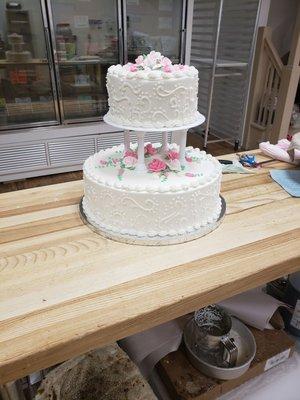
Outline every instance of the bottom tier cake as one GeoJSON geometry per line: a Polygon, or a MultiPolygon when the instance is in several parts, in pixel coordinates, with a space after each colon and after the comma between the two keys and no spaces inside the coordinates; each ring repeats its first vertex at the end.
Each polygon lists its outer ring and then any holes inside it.
{"type": "Polygon", "coordinates": [[[145,147],[145,171],[137,171],[137,145],[131,145],[131,149],[124,154],[124,145],[103,150],[88,158],[84,164],[84,196],[82,204],[83,210],[88,220],[94,225],[104,231],[118,235],[135,238],[172,237],[193,233],[217,220],[221,210],[220,190],[221,172],[221,165],[215,158],[196,148],[186,147],[185,164],[180,166],[178,148],[176,144],[168,145],[168,149],[162,149],[161,143],[154,144],[148,143],[145,147]]]}

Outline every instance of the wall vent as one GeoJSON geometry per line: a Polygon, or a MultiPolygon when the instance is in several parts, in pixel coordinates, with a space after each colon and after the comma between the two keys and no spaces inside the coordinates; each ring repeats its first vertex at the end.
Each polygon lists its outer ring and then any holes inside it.
{"type": "Polygon", "coordinates": [[[57,140],[48,142],[49,155],[50,161],[51,166],[64,165],[74,165],[84,163],[82,162],[96,151],[95,146],[95,141],[93,136],[88,137],[75,137],[71,139],[57,140]]]}
{"type": "MultiPolygon", "coordinates": [[[[123,143],[123,132],[116,132],[118,133],[101,134],[97,139],[97,147],[98,151],[102,149],[105,149],[109,147],[116,146],[123,143]]],[[[145,142],[150,141],[153,143],[160,142],[162,141],[162,133],[158,132],[147,132],[145,135],[145,142]]],[[[131,142],[135,142],[137,141],[137,137],[135,132],[131,132],[131,142]]],[[[168,135],[168,139],[170,142],[171,138],[171,132],[169,132],[168,135]]]]}
{"type": "Polygon", "coordinates": [[[25,170],[37,169],[39,167],[47,167],[46,147],[44,143],[36,143],[30,144],[19,144],[0,146],[0,172],[18,171],[25,170]]]}

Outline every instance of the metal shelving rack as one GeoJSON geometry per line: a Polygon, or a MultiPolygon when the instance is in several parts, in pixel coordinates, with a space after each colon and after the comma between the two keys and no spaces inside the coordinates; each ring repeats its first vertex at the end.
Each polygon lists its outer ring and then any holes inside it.
{"type": "Polygon", "coordinates": [[[199,96],[199,111],[207,116],[205,127],[202,133],[204,137],[204,148],[206,149],[209,143],[226,141],[233,144],[236,151],[242,139],[243,133],[245,112],[249,91],[252,62],[260,4],[260,0],[195,0],[194,7],[191,53],[191,64],[195,65],[200,71],[199,96]],[[230,38],[240,43],[241,50],[230,43],[230,38]],[[238,109],[240,115],[233,111],[230,117],[230,109],[232,103],[232,108],[238,109]],[[209,132],[218,138],[213,140],[208,139],[209,132]],[[222,112],[222,98],[224,102],[224,112],[222,112]],[[232,90],[232,94],[224,92],[232,90]],[[235,88],[234,80],[238,84],[235,88]],[[224,128],[221,127],[224,120],[224,128]],[[233,130],[233,124],[237,124],[233,130]]]}

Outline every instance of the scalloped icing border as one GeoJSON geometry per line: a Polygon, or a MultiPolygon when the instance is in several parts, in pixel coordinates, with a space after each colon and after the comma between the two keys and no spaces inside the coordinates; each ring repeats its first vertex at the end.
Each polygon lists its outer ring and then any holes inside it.
{"type": "Polygon", "coordinates": [[[105,117],[106,117],[105,122],[112,125],[113,126],[117,125],[120,126],[126,126],[134,128],[139,128],[143,125],[143,129],[168,129],[177,128],[183,126],[195,126],[199,124],[199,118],[198,114],[197,114],[195,119],[191,120],[181,121],[183,120],[178,120],[177,122],[171,121],[169,123],[165,122],[163,125],[154,123],[150,124],[144,121],[139,121],[135,122],[130,120],[125,121],[125,122],[121,119],[117,119],[113,118],[110,116],[110,112],[108,111],[105,117]]]}
{"type": "Polygon", "coordinates": [[[89,208],[86,204],[85,195],[82,200],[82,207],[85,214],[86,214],[87,220],[91,221],[92,225],[99,229],[106,230],[106,231],[121,235],[127,235],[138,238],[145,237],[153,238],[154,237],[162,237],[160,238],[169,237],[181,236],[183,235],[192,234],[207,226],[208,225],[217,221],[220,215],[222,208],[222,201],[220,196],[217,210],[215,212],[205,223],[193,225],[190,229],[183,229],[167,231],[158,232],[154,231],[148,232],[137,231],[133,229],[119,229],[100,222],[96,219],[93,213],[89,211],[89,208]]]}
{"type": "Polygon", "coordinates": [[[113,65],[108,69],[107,76],[114,76],[126,80],[130,81],[135,80],[145,80],[149,81],[162,80],[176,80],[190,78],[197,78],[199,75],[199,71],[193,66],[188,66],[188,69],[185,71],[178,71],[166,72],[155,70],[155,74],[153,74],[153,70],[140,70],[135,72],[131,72],[126,70],[125,66],[119,65],[113,65]]]}

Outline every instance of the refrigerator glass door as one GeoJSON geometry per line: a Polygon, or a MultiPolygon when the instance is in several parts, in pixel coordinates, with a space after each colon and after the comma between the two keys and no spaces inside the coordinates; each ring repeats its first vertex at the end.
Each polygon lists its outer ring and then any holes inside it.
{"type": "Polygon", "coordinates": [[[161,52],[164,56],[169,57],[172,61],[176,63],[180,62],[182,24],[183,0],[126,0],[126,13],[127,43],[127,55],[128,61],[133,62],[138,55],[147,54],[153,50],[161,52]]]}
{"type": "Polygon", "coordinates": [[[69,122],[95,120],[101,118],[108,110],[106,86],[106,73],[109,66],[119,62],[118,17],[116,0],[51,0],[50,18],[52,23],[52,31],[54,42],[54,53],[60,98],[61,109],[63,120],[69,122]]]}
{"type": "Polygon", "coordinates": [[[59,122],[54,86],[52,85],[53,79],[51,57],[48,51],[49,37],[43,23],[44,16],[40,0],[26,0],[10,1],[0,0],[0,129],[7,129],[19,127],[54,124],[59,122]]]}

